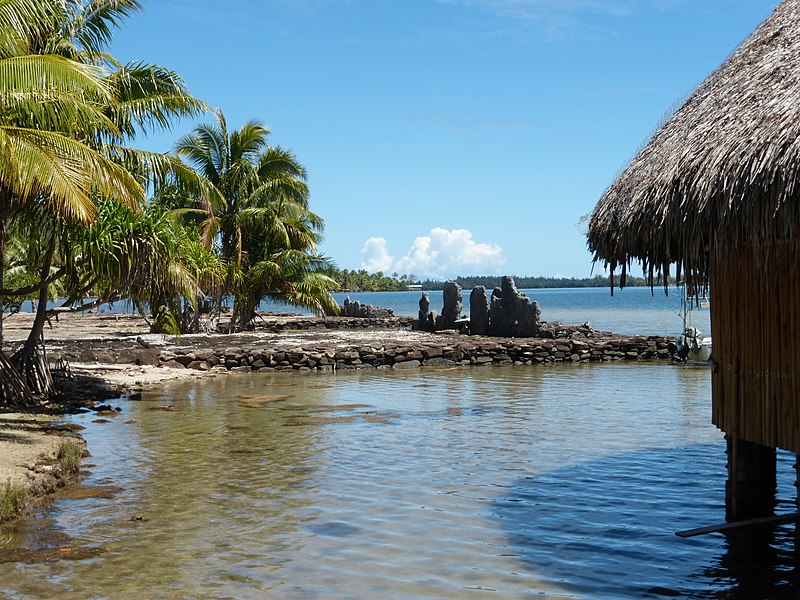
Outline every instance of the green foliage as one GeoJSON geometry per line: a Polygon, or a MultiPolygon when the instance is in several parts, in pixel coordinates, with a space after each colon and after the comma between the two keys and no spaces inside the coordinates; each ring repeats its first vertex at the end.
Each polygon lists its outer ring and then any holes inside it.
{"type": "MultiPolygon", "coordinates": [[[[411,276],[394,273],[390,276],[381,272],[369,273],[365,270],[341,270],[332,266],[325,269],[325,274],[336,282],[336,291],[405,291],[410,284],[420,284],[423,290],[443,290],[445,281],[427,279],[420,281],[411,276]]],[[[601,287],[610,287],[609,278],[600,275],[589,278],[533,277],[515,276],[516,288],[523,289],[570,288],[601,287]]],[[[452,279],[464,289],[471,289],[481,284],[491,291],[495,287],[500,287],[501,275],[486,276],[460,276],[452,279]]],[[[649,285],[644,278],[628,276],[626,287],[649,285]]]]}
{"type": "Polygon", "coordinates": [[[189,162],[215,191],[204,199],[196,194],[184,194],[173,188],[165,189],[159,200],[170,207],[189,226],[196,230],[200,239],[219,256],[229,269],[222,286],[217,290],[216,307],[220,310],[223,295],[232,295],[234,299],[233,318],[237,327],[244,327],[251,321],[255,307],[266,297],[309,308],[318,313],[329,313],[339,309],[329,292],[336,284],[322,272],[329,262],[315,251],[322,238],[323,220],[309,209],[309,195],[305,169],[290,151],[269,145],[267,128],[257,121],[249,121],[238,130],[229,132],[223,112],[217,111],[215,123],[200,125],[176,142],[176,154],[189,162]]]}
{"type": "Polygon", "coordinates": [[[180,319],[176,314],[172,308],[166,304],[162,304],[156,308],[155,323],[156,329],[164,336],[173,336],[176,338],[180,337],[181,329],[180,319]]]}
{"type": "Polygon", "coordinates": [[[82,458],[84,449],[82,442],[72,439],[68,439],[61,442],[58,449],[57,458],[61,471],[66,476],[74,474],[78,472],[82,458]]]}
{"type": "Polygon", "coordinates": [[[0,523],[8,520],[19,514],[24,508],[26,503],[30,496],[29,488],[8,481],[0,486],[0,523]]]}
{"type": "Polygon", "coordinates": [[[337,282],[337,290],[342,291],[402,291],[406,290],[406,286],[412,282],[385,275],[381,272],[371,274],[364,270],[340,270],[335,268],[331,268],[327,271],[327,275],[337,282]]]}
{"type": "MultiPolygon", "coordinates": [[[[603,287],[610,287],[610,281],[608,277],[599,275],[589,278],[580,278],[514,276],[516,287],[520,289],[576,288],[603,287]]],[[[457,277],[453,280],[464,289],[471,289],[479,285],[483,285],[489,290],[500,286],[501,275],[487,276],[480,276],[457,277]]],[[[424,290],[443,290],[445,281],[425,280],[420,282],[424,290]]],[[[643,278],[628,275],[625,287],[648,286],[647,281],[643,278]]]]}

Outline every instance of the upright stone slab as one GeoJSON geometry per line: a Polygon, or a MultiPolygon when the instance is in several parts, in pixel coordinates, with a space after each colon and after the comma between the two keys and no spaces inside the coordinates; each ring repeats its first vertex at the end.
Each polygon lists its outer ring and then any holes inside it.
{"type": "Polygon", "coordinates": [[[501,287],[495,287],[490,298],[489,321],[489,325],[488,332],[490,336],[507,336],[511,328],[508,311],[504,310],[504,304],[502,300],[503,294],[501,287]]]}
{"type": "Polygon", "coordinates": [[[537,302],[533,302],[526,296],[517,290],[512,276],[504,276],[501,281],[501,287],[493,290],[490,306],[489,335],[504,337],[532,337],[537,335],[540,330],[541,311],[537,302]]]}
{"type": "Polygon", "coordinates": [[[418,320],[412,324],[412,328],[423,331],[435,331],[435,325],[436,315],[434,311],[430,311],[429,293],[423,292],[420,299],[419,304],[418,320]]]}
{"type": "Polygon", "coordinates": [[[473,335],[487,335],[489,331],[489,304],[485,287],[481,285],[474,287],[470,295],[470,333],[473,335]]]}
{"type": "Polygon", "coordinates": [[[456,327],[456,321],[460,318],[462,309],[462,289],[456,282],[445,282],[443,292],[443,304],[441,324],[443,329],[452,329],[456,327]]]}

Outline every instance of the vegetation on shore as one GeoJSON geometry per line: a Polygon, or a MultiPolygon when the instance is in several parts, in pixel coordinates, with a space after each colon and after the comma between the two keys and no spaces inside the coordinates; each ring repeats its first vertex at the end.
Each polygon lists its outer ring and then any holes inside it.
{"type": "Polygon", "coordinates": [[[53,313],[82,310],[111,301],[131,300],[157,331],[171,334],[220,327],[223,299],[234,298],[229,329],[246,327],[260,299],[268,296],[322,313],[338,308],[330,293],[336,283],[323,273],[330,262],[316,251],[325,223],[310,210],[305,168],[290,151],[269,144],[267,128],[254,120],[231,132],[218,109],[213,123],[201,125],[176,143],[175,154],[158,154],[135,149],[135,138],[153,129],[168,129],[175,119],[199,117],[209,106],[191,95],[180,76],[167,68],[143,62],[121,63],[107,52],[115,29],[131,14],[141,8],[139,0],[0,0],[0,315],[31,298],[38,307],[27,341],[9,356],[3,350],[0,319],[0,406],[30,406],[53,396],[55,389],[44,346],[44,325],[53,313]],[[48,311],[47,301],[66,297],[64,305],[48,311]]]}
{"type": "Polygon", "coordinates": [[[58,462],[62,476],[70,476],[76,474],[79,470],[84,451],[84,444],[81,440],[75,439],[67,439],[60,443],[57,455],[58,462]]]}
{"type": "MultiPolygon", "coordinates": [[[[369,273],[364,270],[341,270],[331,267],[325,271],[337,284],[336,291],[406,291],[409,285],[420,285],[423,290],[439,291],[444,288],[445,281],[428,279],[418,280],[412,275],[385,274],[381,272],[369,273]]],[[[515,276],[516,285],[520,289],[570,288],[610,287],[609,277],[598,275],[590,278],[543,277],[515,276]]],[[[500,285],[501,275],[482,275],[480,276],[460,276],[452,279],[464,289],[471,289],[481,284],[490,290],[500,285]]],[[[644,278],[628,276],[626,283],[628,287],[649,285],[644,278]]]]}
{"type": "Polygon", "coordinates": [[[0,523],[7,521],[21,513],[30,497],[31,493],[28,487],[8,481],[0,485],[0,523]]]}
{"type": "MultiPolygon", "coordinates": [[[[608,276],[598,275],[586,278],[533,276],[514,276],[517,288],[524,289],[571,288],[584,288],[601,287],[608,288],[611,284],[608,276]]],[[[494,276],[479,276],[457,277],[453,280],[464,289],[471,289],[481,284],[490,290],[500,285],[501,275],[494,276]]],[[[445,281],[425,280],[419,282],[424,290],[441,290],[444,286],[445,281]]],[[[626,280],[626,287],[648,286],[649,284],[645,278],[630,276],[626,280]]]]}

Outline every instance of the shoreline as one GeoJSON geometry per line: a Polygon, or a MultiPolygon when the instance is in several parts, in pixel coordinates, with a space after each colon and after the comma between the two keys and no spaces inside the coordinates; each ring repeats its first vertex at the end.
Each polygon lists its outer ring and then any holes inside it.
{"type": "MultiPolygon", "coordinates": [[[[384,369],[478,367],[512,364],[526,365],[612,361],[655,361],[671,364],[676,350],[674,340],[664,336],[632,336],[594,330],[589,327],[547,323],[540,338],[500,338],[462,335],[456,332],[429,333],[411,330],[411,317],[396,317],[385,319],[336,317],[325,318],[282,314],[260,314],[255,330],[231,334],[189,334],[173,339],[150,333],[148,324],[137,314],[65,314],[45,329],[48,357],[52,366],[62,359],[67,365],[65,389],[72,405],[80,410],[91,410],[104,400],[129,396],[166,382],[247,372],[293,371],[300,372],[357,369],[384,369]]],[[[0,487],[8,481],[27,487],[35,498],[49,494],[69,480],[58,468],[59,445],[67,438],[83,440],[72,428],[55,425],[59,415],[41,413],[0,413],[0,487]]],[[[18,314],[7,320],[4,332],[7,350],[24,341],[32,315],[18,314]]]]}
{"type": "Polygon", "coordinates": [[[59,489],[77,481],[76,475],[81,457],[86,456],[86,442],[77,432],[83,427],[56,424],[61,415],[26,412],[0,413],[0,526],[12,521],[23,515],[31,502],[54,493],[59,489]],[[66,453],[71,453],[72,457],[66,457],[66,453]]]}
{"type": "MultiPolygon", "coordinates": [[[[497,364],[539,364],[544,363],[654,360],[671,363],[677,351],[672,337],[624,335],[554,322],[544,324],[541,338],[507,338],[462,335],[453,331],[431,333],[411,330],[411,317],[374,318],[324,317],[266,313],[259,316],[254,330],[237,333],[200,333],[171,338],[151,333],[145,320],[136,314],[64,314],[45,329],[48,357],[52,366],[62,359],[69,367],[67,375],[82,380],[78,390],[98,400],[128,395],[161,383],[234,372],[287,371],[327,371],[347,369],[482,366],[497,364]]],[[[9,320],[5,330],[6,345],[13,347],[23,341],[32,315],[19,313],[9,320]]]]}

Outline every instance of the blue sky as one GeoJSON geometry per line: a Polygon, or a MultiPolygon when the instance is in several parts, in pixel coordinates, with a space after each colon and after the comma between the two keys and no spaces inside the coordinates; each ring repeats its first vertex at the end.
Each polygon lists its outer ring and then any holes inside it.
{"type": "MultiPolygon", "coordinates": [[[[589,276],[592,266],[580,221],[676,102],[687,96],[777,6],[777,0],[248,0],[143,0],[144,10],[126,21],[111,48],[118,59],[143,59],[175,69],[184,77],[192,94],[223,110],[231,128],[256,118],[270,127],[272,144],[291,148],[309,171],[313,210],[326,219],[325,241],[320,249],[342,268],[362,268],[440,278],[472,274],[589,276]]],[[[166,133],[153,134],[137,143],[150,150],[169,151],[175,139],[194,125],[184,121],[166,133]]]]}

